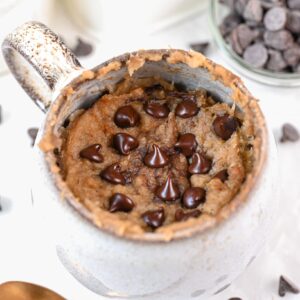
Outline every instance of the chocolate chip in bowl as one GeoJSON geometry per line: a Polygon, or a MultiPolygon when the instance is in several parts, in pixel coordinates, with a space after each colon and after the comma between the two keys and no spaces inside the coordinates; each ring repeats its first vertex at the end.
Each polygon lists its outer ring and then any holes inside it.
{"type": "Polygon", "coordinates": [[[216,0],[212,0],[210,4],[210,23],[213,35],[217,45],[221,52],[231,65],[240,73],[254,80],[271,85],[290,86],[296,86],[300,85],[300,43],[300,16],[299,11],[294,9],[294,3],[286,1],[242,0],[226,1],[216,0]]]}

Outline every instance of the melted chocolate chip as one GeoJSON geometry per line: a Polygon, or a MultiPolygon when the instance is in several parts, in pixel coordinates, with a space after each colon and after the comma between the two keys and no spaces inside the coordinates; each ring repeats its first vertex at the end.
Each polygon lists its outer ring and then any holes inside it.
{"type": "Polygon", "coordinates": [[[172,180],[170,175],[168,175],[166,182],[156,190],[156,196],[162,200],[167,201],[173,201],[177,200],[180,196],[180,192],[179,189],[176,184],[172,180]]]}
{"type": "Polygon", "coordinates": [[[188,168],[188,172],[192,174],[205,174],[209,172],[210,170],[212,165],[212,161],[207,157],[203,154],[199,153],[195,153],[192,157],[192,159],[191,163],[188,168]]]}
{"type": "Polygon", "coordinates": [[[119,108],[116,112],[114,116],[114,121],[117,126],[123,128],[133,127],[137,125],[138,124],[140,120],[140,116],[136,110],[130,105],[126,105],[119,108]]]}
{"type": "Polygon", "coordinates": [[[188,157],[193,155],[197,147],[197,143],[195,135],[190,133],[186,133],[186,134],[181,135],[178,140],[174,147],[178,150],[184,155],[188,157]]]}
{"type": "Polygon", "coordinates": [[[184,100],[178,104],[175,110],[175,115],[182,118],[189,118],[194,116],[198,113],[199,109],[194,101],[188,100],[184,100]]]}
{"type": "Polygon", "coordinates": [[[144,159],[144,163],[149,167],[154,168],[158,168],[163,167],[167,165],[169,161],[168,155],[158,146],[154,144],[152,146],[152,150],[146,154],[145,158],[144,159]]]}
{"type": "Polygon", "coordinates": [[[213,176],[213,179],[217,178],[223,182],[223,183],[228,179],[229,175],[226,169],[225,169],[223,170],[222,170],[217,173],[213,176]]]}
{"type": "Polygon", "coordinates": [[[148,114],[155,118],[165,118],[169,115],[170,111],[168,106],[166,105],[168,104],[161,104],[153,102],[148,102],[144,104],[144,109],[146,112],[148,114]]]}
{"type": "Polygon", "coordinates": [[[126,180],[124,176],[121,172],[121,166],[117,163],[116,163],[107,167],[103,170],[101,171],[100,176],[103,179],[113,184],[120,184],[124,185],[126,184],[126,180]]]}
{"type": "Polygon", "coordinates": [[[298,287],[293,283],[289,280],[283,276],[280,276],[279,285],[279,287],[278,292],[279,296],[284,297],[287,291],[288,292],[295,294],[298,294],[300,291],[298,287]]]}
{"type": "Polygon", "coordinates": [[[145,223],[152,228],[157,228],[161,226],[165,220],[164,208],[161,208],[157,210],[149,210],[142,214],[142,217],[145,223]]]}
{"type": "Polygon", "coordinates": [[[204,189],[199,187],[193,187],[186,189],[186,190],[183,195],[182,202],[184,207],[189,209],[193,209],[199,206],[200,204],[205,202],[205,195],[206,193],[204,189]]]}
{"type": "Polygon", "coordinates": [[[228,140],[234,132],[235,132],[239,125],[239,120],[238,122],[237,118],[229,116],[230,115],[226,114],[223,116],[217,116],[213,122],[213,127],[215,134],[224,140],[228,140]]]}
{"type": "Polygon", "coordinates": [[[114,147],[120,154],[127,155],[131,152],[130,151],[138,147],[139,144],[136,138],[126,133],[117,133],[117,134],[113,136],[113,145],[114,147]]]}
{"type": "Polygon", "coordinates": [[[190,212],[183,212],[185,211],[181,209],[177,209],[175,213],[175,221],[181,222],[179,221],[184,221],[192,217],[192,218],[196,218],[200,216],[201,214],[200,210],[194,210],[190,212]]]}
{"type": "Polygon", "coordinates": [[[79,154],[81,158],[87,159],[93,162],[100,163],[104,161],[104,159],[102,155],[98,152],[101,150],[102,146],[99,144],[93,144],[81,150],[79,154]]]}
{"type": "Polygon", "coordinates": [[[117,193],[113,195],[112,196],[109,200],[109,211],[111,212],[115,212],[119,211],[124,212],[129,212],[133,209],[134,205],[134,203],[132,199],[121,193],[117,193]]]}

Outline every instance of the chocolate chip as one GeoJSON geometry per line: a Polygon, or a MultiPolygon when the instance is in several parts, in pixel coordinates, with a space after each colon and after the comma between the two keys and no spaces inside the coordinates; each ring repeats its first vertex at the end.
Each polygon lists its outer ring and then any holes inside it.
{"type": "Polygon", "coordinates": [[[280,140],[282,143],[288,141],[294,142],[298,141],[300,137],[299,132],[292,124],[287,123],[282,126],[282,136],[280,140]]]}
{"type": "Polygon", "coordinates": [[[126,180],[124,175],[122,173],[120,164],[116,163],[113,164],[107,167],[103,170],[101,171],[100,176],[103,179],[113,184],[120,184],[124,185],[126,184],[126,180]]]}
{"type": "Polygon", "coordinates": [[[226,169],[225,169],[223,170],[222,170],[217,173],[213,176],[213,179],[217,178],[223,182],[223,183],[228,179],[229,175],[226,169]]]}
{"type": "Polygon", "coordinates": [[[163,207],[159,209],[155,210],[149,210],[142,214],[142,217],[145,223],[149,226],[154,229],[159,227],[162,226],[162,225],[165,220],[165,216],[163,207]]]}
{"type": "Polygon", "coordinates": [[[169,161],[169,158],[165,151],[155,144],[152,145],[152,150],[149,151],[144,158],[144,162],[148,167],[155,168],[159,168],[163,167],[167,165],[169,161]]]}
{"type": "Polygon", "coordinates": [[[144,106],[144,110],[147,111],[145,112],[155,118],[165,118],[169,115],[170,111],[168,106],[166,105],[168,104],[161,104],[154,102],[146,102],[144,106]]]}
{"type": "Polygon", "coordinates": [[[287,0],[288,7],[292,9],[296,9],[300,10],[300,0],[287,0]]]}
{"type": "Polygon", "coordinates": [[[288,15],[286,27],[287,29],[294,33],[300,33],[300,11],[292,11],[288,12],[288,15]]]}
{"type": "Polygon", "coordinates": [[[201,214],[200,210],[196,210],[188,212],[183,212],[185,211],[181,209],[177,209],[175,213],[175,221],[181,222],[179,221],[185,221],[190,218],[196,218],[200,216],[201,214]]]}
{"type": "Polygon", "coordinates": [[[220,31],[223,36],[227,36],[231,31],[241,23],[241,17],[236,14],[230,14],[224,18],[220,27],[220,31]]]}
{"type": "Polygon", "coordinates": [[[265,46],[259,43],[255,44],[248,46],[243,54],[243,56],[244,60],[252,66],[255,67],[259,68],[263,67],[266,63],[268,58],[268,54],[267,50],[265,46]]]}
{"type": "Polygon", "coordinates": [[[205,155],[200,153],[196,153],[192,156],[191,163],[188,168],[188,172],[192,174],[205,174],[209,172],[211,168],[212,164],[212,161],[205,155]]]}
{"type": "Polygon", "coordinates": [[[199,109],[194,101],[188,100],[184,100],[178,104],[175,110],[175,115],[182,118],[189,118],[194,116],[198,113],[199,109]]]}
{"type": "Polygon", "coordinates": [[[140,116],[136,110],[130,105],[126,105],[119,108],[116,112],[114,116],[114,121],[117,126],[123,128],[133,127],[137,125],[138,124],[140,120],[140,116]]]}
{"type": "Polygon", "coordinates": [[[206,193],[204,189],[199,187],[191,187],[187,189],[186,189],[183,195],[182,202],[184,207],[189,209],[193,209],[199,206],[200,204],[205,202],[205,195],[206,193]]]}
{"type": "Polygon", "coordinates": [[[288,49],[283,52],[283,57],[287,64],[291,66],[297,66],[300,60],[300,46],[296,45],[291,48],[288,49]]]}
{"type": "Polygon", "coordinates": [[[293,46],[294,40],[292,35],[289,31],[285,30],[280,30],[278,31],[266,31],[264,34],[264,41],[266,45],[277,50],[284,50],[289,48],[293,46]]]}
{"type": "Polygon", "coordinates": [[[190,48],[195,51],[199,52],[203,54],[206,54],[207,50],[209,46],[209,42],[200,42],[198,43],[194,43],[190,44],[190,48]]]}
{"type": "Polygon", "coordinates": [[[274,7],[270,9],[269,9],[265,15],[264,18],[264,24],[267,29],[271,31],[275,31],[280,30],[284,28],[287,20],[287,12],[285,8],[281,7],[274,7]]]}
{"type": "Polygon", "coordinates": [[[169,174],[164,184],[157,189],[155,195],[160,199],[166,201],[174,201],[180,198],[180,193],[179,189],[175,183],[173,181],[170,175],[169,174]]]}
{"type": "Polygon", "coordinates": [[[249,0],[243,12],[243,17],[247,20],[258,22],[259,22],[262,20],[263,14],[263,9],[259,0],[249,0]]]}
{"type": "Polygon", "coordinates": [[[186,134],[181,135],[178,140],[174,146],[176,150],[178,150],[184,155],[188,157],[193,155],[197,147],[197,143],[195,135],[190,133],[186,133],[186,134]]]}
{"type": "Polygon", "coordinates": [[[236,297],[232,297],[234,298],[230,298],[227,300],[242,300],[242,298],[236,297]]]}
{"type": "Polygon", "coordinates": [[[246,24],[241,24],[238,26],[232,31],[231,36],[231,43],[233,50],[239,54],[242,54],[244,49],[249,46],[254,39],[258,36],[258,31],[251,30],[246,24]]]}
{"type": "Polygon", "coordinates": [[[102,146],[99,144],[93,144],[81,150],[79,154],[81,158],[87,159],[93,162],[100,163],[104,161],[103,155],[102,155],[98,152],[101,150],[102,146]]]}
{"type": "Polygon", "coordinates": [[[248,0],[235,0],[234,7],[235,11],[240,15],[243,15],[245,9],[247,4],[248,0]]]}
{"type": "Polygon", "coordinates": [[[144,90],[146,94],[150,95],[156,91],[160,91],[164,89],[163,88],[160,84],[155,84],[151,86],[145,88],[144,90]]]}
{"type": "Polygon", "coordinates": [[[228,140],[231,136],[237,129],[239,125],[239,124],[238,120],[234,117],[232,117],[227,114],[226,114],[222,116],[217,116],[213,122],[213,128],[216,135],[224,140],[228,140]]]}
{"type": "Polygon", "coordinates": [[[281,52],[279,51],[270,49],[268,52],[269,54],[269,59],[267,63],[266,68],[269,70],[278,72],[283,70],[283,69],[287,67],[287,64],[283,57],[281,52]]]}
{"type": "Polygon", "coordinates": [[[278,293],[280,297],[284,297],[287,292],[293,293],[294,294],[298,294],[300,291],[298,287],[288,279],[285,277],[281,275],[279,280],[279,284],[278,293]]]}
{"type": "Polygon", "coordinates": [[[93,49],[93,47],[90,43],[83,41],[81,38],[77,38],[77,42],[76,46],[72,49],[72,51],[75,55],[75,56],[79,57],[86,56],[92,53],[93,49]]]}
{"type": "Polygon", "coordinates": [[[139,144],[136,138],[126,133],[118,133],[113,136],[113,146],[120,154],[127,155],[133,150],[138,147],[139,144]]]}
{"type": "Polygon", "coordinates": [[[115,193],[109,200],[109,210],[111,213],[119,211],[124,212],[129,212],[133,209],[134,205],[134,203],[132,199],[121,193],[115,193]]]}
{"type": "Polygon", "coordinates": [[[32,127],[34,128],[29,128],[27,131],[28,134],[31,139],[31,146],[35,146],[34,145],[38,132],[38,128],[32,127]]]}

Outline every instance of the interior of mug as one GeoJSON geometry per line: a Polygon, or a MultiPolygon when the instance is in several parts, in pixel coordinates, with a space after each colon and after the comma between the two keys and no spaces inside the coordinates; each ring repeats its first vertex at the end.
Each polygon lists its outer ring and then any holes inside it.
{"type": "MultiPolygon", "coordinates": [[[[216,224],[230,216],[246,199],[256,181],[264,163],[266,152],[266,129],[265,122],[257,102],[243,85],[240,79],[227,70],[207,59],[199,53],[176,50],[149,50],[120,56],[85,72],[69,84],[62,92],[50,108],[44,130],[41,147],[45,152],[45,158],[51,171],[56,164],[55,151],[59,150],[61,143],[60,133],[71,115],[79,109],[87,109],[104,94],[114,90],[119,83],[130,74],[133,79],[159,78],[178,86],[182,89],[189,90],[206,89],[215,100],[225,102],[231,106],[234,104],[240,112],[252,113],[254,118],[256,143],[253,145],[254,161],[253,171],[247,177],[238,194],[215,216],[209,216],[200,220],[195,219],[190,222],[182,222],[171,237],[161,232],[124,236],[132,239],[152,241],[162,241],[190,236],[216,224]],[[137,68],[136,61],[133,59],[142,56],[143,62],[139,61],[137,68]],[[130,71],[131,63],[134,63],[134,72],[130,71]]],[[[62,191],[68,201],[81,214],[95,223],[90,213],[75,198],[64,182],[59,172],[53,172],[53,179],[58,189],[62,191]]],[[[116,230],[112,229],[108,231],[118,234],[116,230]]]]}

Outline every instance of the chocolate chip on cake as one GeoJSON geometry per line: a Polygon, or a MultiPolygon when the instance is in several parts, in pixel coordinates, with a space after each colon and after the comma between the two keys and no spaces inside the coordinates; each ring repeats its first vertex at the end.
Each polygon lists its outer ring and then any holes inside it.
{"type": "Polygon", "coordinates": [[[169,115],[170,111],[169,106],[168,108],[167,104],[162,104],[154,102],[146,102],[144,106],[144,110],[145,110],[147,114],[151,115],[152,117],[160,119],[161,118],[165,118],[169,115]]]}
{"type": "Polygon", "coordinates": [[[134,207],[134,203],[132,199],[121,193],[116,193],[110,198],[109,203],[109,211],[112,212],[130,212],[134,207]]]}
{"type": "Polygon", "coordinates": [[[195,210],[187,212],[183,212],[185,211],[182,209],[177,209],[175,213],[175,221],[181,222],[179,221],[185,221],[189,219],[190,218],[196,218],[200,216],[201,214],[200,210],[195,210]]]}
{"type": "Polygon", "coordinates": [[[159,168],[163,167],[167,165],[169,161],[169,157],[168,157],[167,153],[158,146],[155,143],[154,145],[153,143],[152,148],[146,155],[144,159],[144,163],[149,167],[154,168],[159,168]]]}
{"type": "Polygon", "coordinates": [[[116,150],[121,154],[124,155],[128,155],[130,152],[131,151],[137,148],[139,144],[136,138],[126,133],[117,133],[117,134],[113,136],[113,145],[116,150]]]}
{"type": "Polygon", "coordinates": [[[181,135],[175,145],[174,144],[175,149],[179,150],[182,154],[188,157],[192,155],[196,151],[197,145],[197,143],[195,135],[190,133],[186,133],[181,135]]]}
{"type": "Polygon", "coordinates": [[[102,147],[100,144],[93,144],[81,150],[79,154],[81,158],[86,159],[92,162],[100,163],[104,161],[104,158],[102,154],[100,154],[100,151],[102,147]]]}
{"type": "Polygon", "coordinates": [[[205,195],[206,193],[204,189],[199,187],[193,187],[186,189],[183,195],[182,200],[183,205],[185,208],[192,209],[197,208],[200,204],[205,202],[205,195]]]}
{"type": "Polygon", "coordinates": [[[209,172],[211,168],[212,164],[212,163],[211,159],[206,156],[205,154],[201,153],[196,153],[192,156],[191,161],[191,162],[188,168],[188,172],[192,174],[205,174],[209,172]]]}
{"type": "Polygon", "coordinates": [[[223,183],[228,179],[229,175],[226,169],[225,169],[223,170],[222,170],[217,173],[213,176],[213,179],[217,178],[223,182],[223,183]]]}
{"type": "Polygon", "coordinates": [[[288,141],[295,142],[299,140],[300,136],[299,131],[291,124],[287,123],[282,126],[282,136],[280,140],[282,143],[288,141]]]}
{"type": "Polygon", "coordinates": [[[139,122],[140,120],[140,116],[138,112],[130,105],[126,105],[121,107],[119,107],[114,116],[114,121],[117,126],[121,128],[127,128],[136,126],[139,122]]]}
{"type": "Polygon", "coordinates": [[[149,210],[142,214],[142,217],[145,223],[152,228],[155,229],[159,227],[163,224],[165,220],[165,216],[164,209],[162,208],[155,210],[149,210]]]}
{"type": "Polygon", "coordinates": [[[156,196],[160,199],[164,201],[174,201],[180,198],[180,191],[178,187],[174,182],[170,175],[171,174],[169,174],[164,184],[157,188],[156,192],[156,196]]]}
{"type": "Polygon", "coordinates": [[[107,167],[103,170],[101,171],[100,176],[103,179],[113,184],[120,184],[125,185],[126,183],[126,179],[124,175],[122,173],[120,164],[116,163],[113,164],[107,167]]]}
{"type": "Polygon", "coordinates": [[[280,297],[284,297],[285,296],[287,292],[294,294],[299,294],[300,291],[298,287],[288,279],[285,277],[281,275],[279,280],[279,284],[278,293],[280,297]]]}
{"type": "Polygon", "coordinates": [[[175,110],[175,115],[182,118],[189,118],[194,116],[198,114],[199,109],[194,101],[188,100],[184,100],[178,104],[175,110]]]}
{"type": "Polygon", "coordinates": [[[215,134],[224,140],[228,140],[231,136],[237,129],[239,125],[239,124],[238,120],[234,117],[232,117],[227,114],[226,114],[222,116],[217,116],[213,122],[213,127],[215,134]]]}

